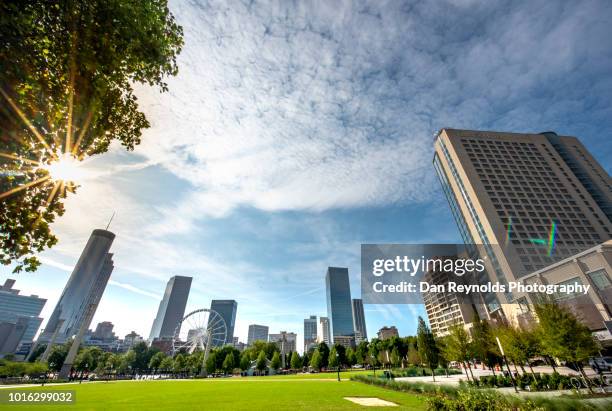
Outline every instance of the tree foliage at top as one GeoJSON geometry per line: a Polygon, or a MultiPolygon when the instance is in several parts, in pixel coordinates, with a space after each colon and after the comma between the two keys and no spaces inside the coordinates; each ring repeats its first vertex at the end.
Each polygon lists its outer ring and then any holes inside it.
{"type": "Polygon", "coordinates": [[[133,1],[113,0],[32,0],[28,1],[8,0],[0,3],[0,149],[0,262],[5,265],[16,264],[15,271],[33,271],[41,264],[33,255],[58,242],[48,226],[65,211],[62,203],[67,191],[74,191],[75,185],[51,180],[45,166],[57,160],[62,153],[78,159],[106,152],[114,139],[130,151],[140,142],[142,130],[149,127],[149,122],[139,108],[133,85],[139,82],[166,91],[165,77],[176,75],[178,70],[176,59],[183,45],[183,32],[168,9],[166,0],[133,1]]]}

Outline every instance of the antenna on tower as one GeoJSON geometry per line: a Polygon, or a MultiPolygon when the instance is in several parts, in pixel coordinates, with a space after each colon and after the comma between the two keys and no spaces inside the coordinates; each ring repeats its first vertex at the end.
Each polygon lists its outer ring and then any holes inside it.
{"type": "Polygon", "coordinates": [[[107,231],[116,213],[114,210],[113,213],[106,227],[106,229],[107,231]]]}

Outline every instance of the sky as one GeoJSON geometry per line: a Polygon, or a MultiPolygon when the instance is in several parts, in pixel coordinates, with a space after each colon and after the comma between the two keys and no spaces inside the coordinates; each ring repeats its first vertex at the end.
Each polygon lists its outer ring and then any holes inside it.
{"type": "MultiPolygon", "coordinates": [[[[93,322],[112,321],[119,337],[133,330],[147,338],[168,278],[176,274],[194,277],[187,310],[209,307],[211,299],[235,299],[238,303],[236,334],[245,343],[249,323],[268,325],[273,333],[283,330],[296,332],[301,350],[304,317],[326,315],[324,279],[327,266],[349,267],[352,298],[360,297],[360,243],[453,243],[461,240],[432,167],[433,137],[442,127],[519,132],[553,131],[578,137],[610,173],[612,162],[612,3],[605,1],[517,1],[513,2],[452,0],[432,2],[344,2],[170,1],[170,9],[184,28],[185,46],[179,58],[179,75],[168,80],[169,93],[135,84],[139,104],[152,126],[132,153],[114,144],[107,154],[87,160],[78,192],[66,200],[66,213],[53,226],[60,243],[40,255],[43,265],[36,273],[11,274],[12,267],[0,267],[0,280],[16,278],[16,288],[48,299],[42,315],[47,320],[93,228],[104,228],[116,210],[110,229],[117,235],[113,247],[115,267],[93,322]]],[[[424,315],[423,306],[365,305],[368,337],[385,325],[396,325],[401,335],[415,335],[417,315],[424,315]]]]}

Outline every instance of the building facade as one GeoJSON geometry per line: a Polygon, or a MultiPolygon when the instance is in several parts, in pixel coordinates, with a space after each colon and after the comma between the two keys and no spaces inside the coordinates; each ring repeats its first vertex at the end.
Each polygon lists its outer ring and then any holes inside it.
{"type": "Polygon", "coordinates": [[[116,235],[107,230],[95,229],[92,233],[77,263],[74,268],[57,304],[54,309],[44,330],[39,338],[40,342],[48,342],[53,339],[55,343],[62,343],[78,333],[81,327],[89,327],[114,267],[112,257],[109,251],[116,235]]]}
{"type": "Polygon", "coordinates": [[[367,341],[367,334],[365,318],[365,314],[362,299],[352,299],[352,306],[353,324],[355,335],[355,343],[358,344],[362,341],[367,341]]]}
{"type": "MultiPolygon", "coordinates": [[[[553,298],[560,304],[570,309],[594,334],[605,348],[612,347],[612,336],[609,328],[612,324],[612,239],[602,244],[596,246],[530,274],[522,279],[523,284],[541,284],[545,285],[564,284],[571,284],[590,285],[588,293],[560,294],[553,294],[553,298]],[[611,325],[606,327],[606,323],[611,325]]],[[[516,315],[518,324],[524,327],[529,327],[535,319],[533,308],[534,299],[537,295],[527,294],[517,294],[515,302],[518,309],[516,315]]]]}
{"type": "Polygon", "coordinates": [[[251,324],[248,328],[247,345],[250,346],[256,341],[268,341],[269,327],[263,325],[251,324]]]}
{"type": "Polygon", "coordinates": [[[350,286],[348,268],[332,267],[328,267],[326,278],[327,310],[331,332],[331,339],[334,344],[336,336],[354,337],[353,321],[351,299],[350,286]]]}
{"type": "Polygon", "coordinates": [[[103,340],[112,340],[116,338],[116,337],[113,331],[114,325],[112,322],[105,321],[97,324],[95,331],[92,333],[92,337],[96,339],[103,340]]]}
{"type": "Polygon", "coordinates": [[[328,346],[332,344],[330,325],[328,317],[319,317],[317,332],[317,343],[325,342],[328,346]]]}
{"type": "MultiPolygon", "coordinates": [[[[612,191],[608,174],[575,137],[559,136],[554,133],[524,134],[481,131],[442,129],[436,137],[433,163],[465,244],[482,244],[486,254],[485,266],[490,280],[504,284],[520,279],[534,272],[610,239],[612,232],[612,223],[609,217],[612,200],[612,191]]],[[[485,318],[507,317],[513,307],[507,306],[516,298],[510,293],[487,295],[485,318]]]]}
{"type": "Polygon", "coordinates": [[[39,328],[42,321],[40,314],[47,300],[41,298],[36,295],[20,295],[20,291],[13,288],[16,281],[8,278],[0,288],[0,327],[4,330],[0,332],[0,355],[17,353],[26,355],[31,346],[34,337],[39,328]]]}
{"type": "MultiPolygon", "coordinates": [[[[428,292],[422,294],[423,300],[430,325],[432,331],[436,337],[441,337],[449,334],[449,329],[452,325],[459,324],[464,324],[468,330],[470,324],[476,319],[476,312],[474,305],[464,293],[447,292],[428,292]]],[[[458,277],[448,271],[438,270],[430,270],[424,274],[422,281],[432,285],[441,285],[445,286],[451,281],[458,282],[458,277]]]]}
{"type": "Polygon", "coordinates": [[[296,351],[297,345],[297,333],[282,331],[277,334],[269,334],[269,342],[275,343],[278,347],[281,354],[285,354],[296,351]]]}
{"type": "Polygon", "coordinates": [[[172,339],[175,334],[176,328],[181,320],[183,319],[192,281],[192,277],[182,276],[174,276],[168,281],[163,298],[160,303],[157,314],[152,326],[149,337],[150,344],[157,339],[172,339]]]}
{"type": "MultiPolygon", "coordinates": [[[[236,318],[237,310],[237,302],[234,300],[212,300],[211,305],[211,309],[219,314],[224,319],[226,326],[227,331],[225,343],[233,343],[234,334],[234,330],[236,318]]],[[[224,345],[219,343],[216,345],[224,345]]]]}
{"type": "Polygon", "coordinates": [[[304,319],[304,352],[308,352],[310,348],[315,346],[317,342],[317,316],[311,316],[308,318],[304,319]]]}
{"type": "Polygon", "coordinates": [[[381,328],[380,328],[377,334],[379,340],[385,340],[394,337],[394,336],[399,337],[399,334],[397,329],[394,325],[389,327],[385,326],[381,328]]]}

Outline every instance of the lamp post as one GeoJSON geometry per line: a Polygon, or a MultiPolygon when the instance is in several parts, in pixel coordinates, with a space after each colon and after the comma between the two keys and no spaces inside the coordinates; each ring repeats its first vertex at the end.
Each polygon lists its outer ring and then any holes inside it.
{"type": "Polygon", "coordinates": [[[498,337],[495,337],[503,359],[505,363],[511,379],[513,387],[516,393],[518,393],[518,389],[515,382],[514,377],[510,369],[509,364],[506,357],[502,346],[500,341],[498,337]]]}
{"type": "Polygon", "coordinates": [[[336,354],[337,368],[337,379],[339,383],[341,381],[340,376],[340,365],[339,358],[339,354],[336,350],[336,354]]]}
{"type": "Polygon", "coordinates": [[[372,363],[374,374],[374,378],[376,375],[376,371],[375,358],[374,354],[371,354],[372,363]]]}

